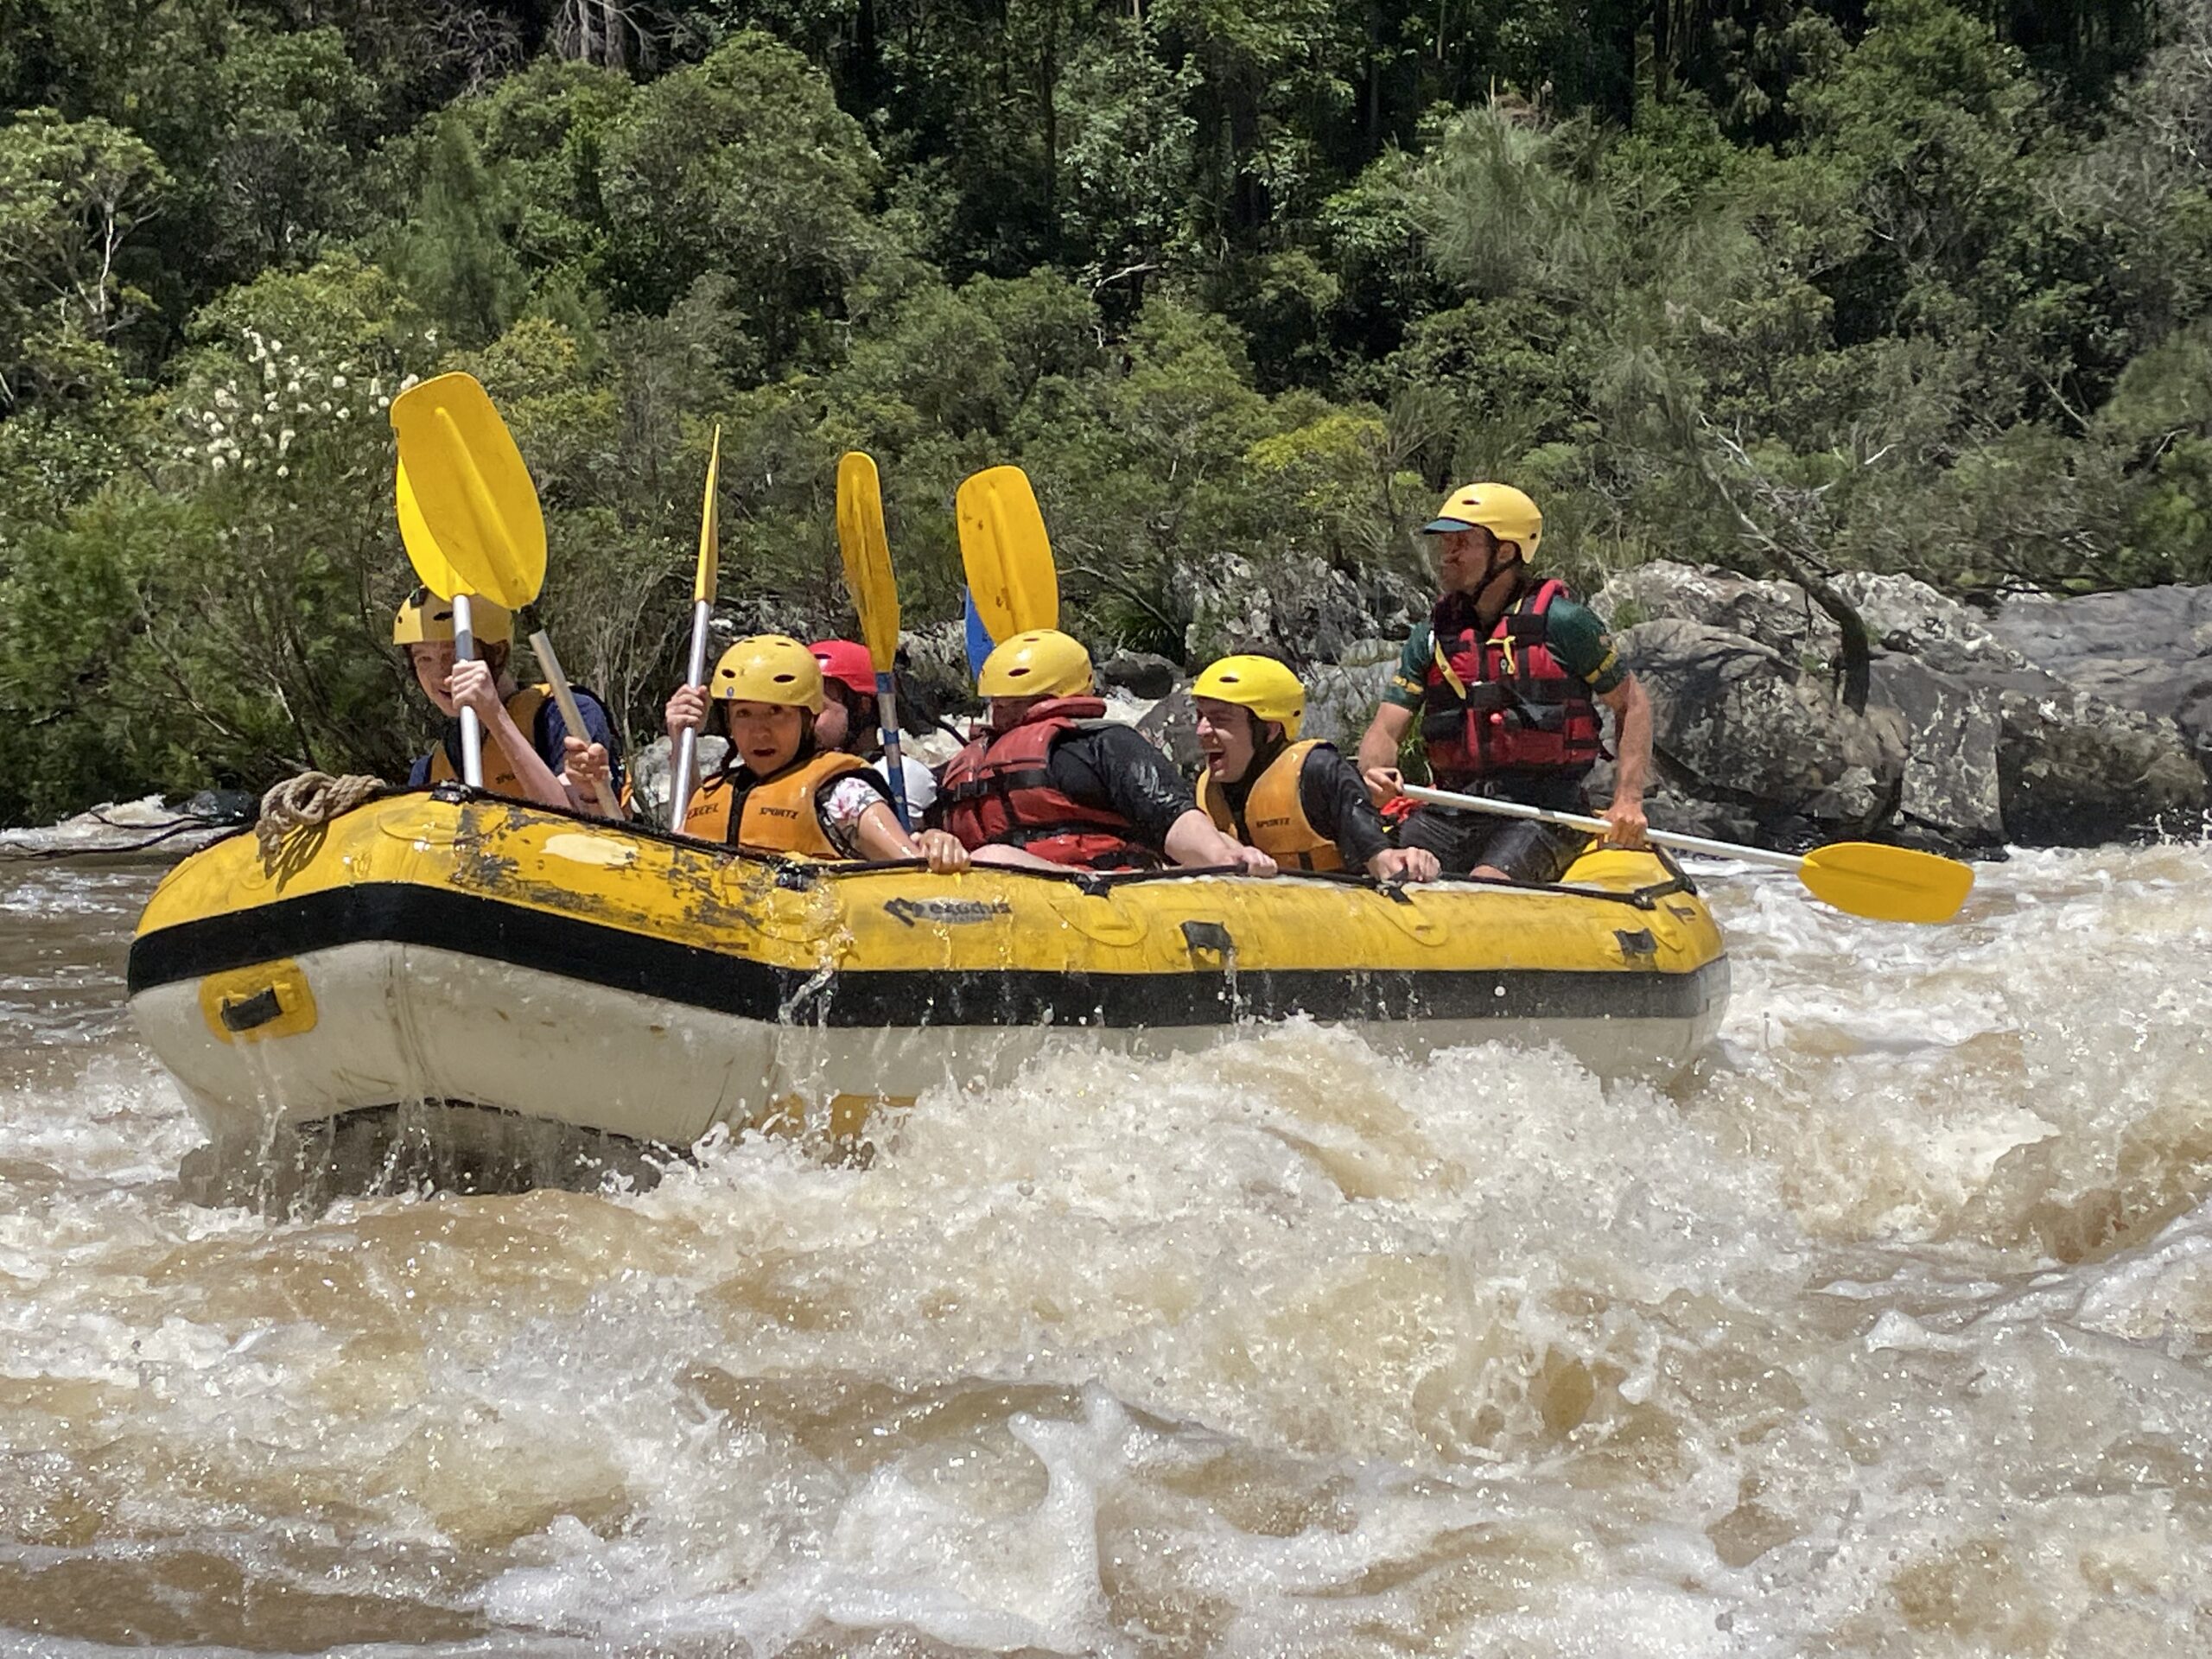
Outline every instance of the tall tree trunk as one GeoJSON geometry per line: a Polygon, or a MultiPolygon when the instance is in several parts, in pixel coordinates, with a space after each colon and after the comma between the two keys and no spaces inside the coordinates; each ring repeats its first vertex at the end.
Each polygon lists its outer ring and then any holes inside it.
{"type": "Polygon", "coordinates": [[[1055,251],[1059,245],[1057,195],[1058,151],[1056,104],[1058,10],[1057,0],[1048,0],[1044,41],[1039,54],[1039,100],[1044,157],[1043,198],[1044,219],[1055,251]]]}
{"type": "Polygon", "coordinates": [[[1779,534],[1749,512],[1708,454],[1700,448],[1697,463],[1707,480],[1736,518],[1745,538],[1781,575],[1799,586],[1837,625],[1840,638],[1840,687],[1844,705],[1853,714],[1864,715],[1871,691],[1871,637],[1859,611],[1832,585],[1822,568],[1815,533],[1808,520],[1819,508],[1819,491],[1791,491],[1770,480],[1735,439],[1719,434],[1719,447],[1780,527],[1779,534]]]}
{"type": "Polygon", "coordinates": [[[1366,23],[1366,111],[1364,144],[1361,158],[1363,163],[1374,161],[1382,152],[1382,85],[1383,74],[1382,14],[1379,0],[1369,0],[1366,23]]]}
{"type": "Polygon", "coordinates": [[[855,25],[852,66],[848,79],[852,104],[863,116],[874,111],[880,95],[880,45],[878,29],[876,0],[859,0],[855,25]]]}

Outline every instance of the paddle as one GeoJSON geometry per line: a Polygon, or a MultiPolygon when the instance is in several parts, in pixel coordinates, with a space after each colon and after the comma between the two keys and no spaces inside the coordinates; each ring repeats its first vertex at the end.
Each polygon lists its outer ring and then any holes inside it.
{"type": "MultiPolygon", "coordinates": [[[[702,503],[695,590],[694,614],[686,684],[696,687],[705,684],[709,620],[717,588],[719,554],[718,475],[720,431],[718,423],[714,430],[702,503]]],[[[680,831],[687,816],[689,802],[697,779],[697,729],[688,727],[681,734],[672,782],[669,827],[680,831]]]]}
{"type": "Polygon", "coordinates": [[[899,606],[883,518],[878,469],[871,456],[853,450],[842,455],[838,467],[836,520],[842,560],[874,674],[885,769],[893,810],[902,829],[911,831],[897,722],[893,670],[899,629],[899,606]]]}
{"type": "MultiPolygon", "coordinates": [[[[1876,919],[1918,923],[1947,922],[1957,913],[1974,883],[1974,871],[1962,862],[1915,850],[1866,842],[1837,842],[1802,856],[1673,832],[1651,830],[1647,838],[1655,844],[1674,849],[1728,857],[1794,872],[1814,896],[1846,912],[1876,919]]],[[[1408,785],[1402,792],[1417,800],[1604,834],[1611,828],[1601,817],[1550,811],[1516,803],[1408,785]]]]}
{"type": "Polygon", "coordinates": [[[979,677],[982,664],[989,655],[994,644],[978,611],[971,591],[963,585],[963,593],[964,612],[963,646],[971,679],[979,677]]]}
{"type": "Polygon", "coordinates": [[[995,644],[1016,633],[1036,629],[1057,629],[1058,615],[1057,577],[1046,528],[1029,481],[1019,467],[1001,466],[973,474],[958,486],[957,507],[961,549],[970,595],[995,644]]]}
{"type": "MultiPolygon", "coordinates": [[[[395,470],[396,511],[404,544],[418,579],[426,588],[454,603],[455,662],[472,661],[475,656],[471,610],[467,595],[460,592],[462,583],[425,525],[404,460],[395,470]]],[[[465,708],[461,711],[463,780],[472,787],[482,787],[482,730],[474,711],[465,708]]]]}
{"type": "MultiPolygon", "coordinates": [[[[546,563],[545,530],[537,492],[515,442],[481,385],[467,375],[454,372],[421,383],[394,398],[389,412],[420,522],[455,581],[454,601],[458,659],[468,594],[480,594],[514,613],[534,603],[543,585],[546,563]]],[[[542,629],[531,639],[569,732],[589,741],[569,687],[542,629]]],[[[612,817],[623,816],[607,780],[596,778],[594,789],[601,810],[612,817]]],[[[470,721],[463,719],[466,763],[470,721]]],[[[471,783],[480,787],[480,758],[471,783]]]]}

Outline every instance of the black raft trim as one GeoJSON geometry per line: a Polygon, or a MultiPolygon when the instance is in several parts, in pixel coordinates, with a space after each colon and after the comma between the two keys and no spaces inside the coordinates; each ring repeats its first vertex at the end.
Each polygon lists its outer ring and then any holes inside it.
{"type": "Polygon", "coordinates": [[[367,941],[435,948],[743,1018],[840,1027],[1015,1026],[1195,1027],[1305,1014],[1321,1020],[1466,1020],[1492,1018],[1694,1018],[1726,992],[1726,963],[1719,958],[1694,972],[1512,969],[1230,970],[1216,956],[1186,973],[1056,973],[1033,970],[842,969],[826,976],[446,890],[391,882],[330,890],[161,930],[134,941],[126,980],[130,994],[257,963],[367,941]]]}

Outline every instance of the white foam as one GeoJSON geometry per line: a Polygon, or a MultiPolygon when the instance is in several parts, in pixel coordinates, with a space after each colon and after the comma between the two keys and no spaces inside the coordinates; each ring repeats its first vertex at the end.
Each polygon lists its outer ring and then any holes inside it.
{"type": "Polygon", "coordinates": [[[1600,1084],[1560,1054],[1471,1047],[1411,1065],[1309,1024],[1249,1036],[1215,1053],[1139,1062],[1064,1050],[1007,1089],[927,1091],[872,1167],[828,1167],[780,1143],[717,1139],[648,1194],[347,1201],[306,1222],[194,1207],[173,1179],[192,1132],[174,1093],[119,1027],[80,1000],[28,1023],[26,1069],[0,1099],[0,1522],[56,1560],[130,1571],[119,1550],[232,1549],[251,1578],[328,1573],[308,1548],[335,1549],[379,1596],[483,1617],[497,1634],[423,1650],[853,1648],[903,1633],[957,1652],[1625,1654],[2183,1652],[2212,1591],[2212,856],[2171,849],[2024,856],[1986,871],[1960,925],[1914,931],[1838,918],[1779,880],[1700,872],[1728,924],[1738,985],[1723,1053],[1672,1090],[1600,1084]]]}

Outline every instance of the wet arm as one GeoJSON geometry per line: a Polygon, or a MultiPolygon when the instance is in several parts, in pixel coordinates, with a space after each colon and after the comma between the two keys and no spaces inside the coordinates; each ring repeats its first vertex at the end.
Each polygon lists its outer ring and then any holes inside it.
{"type": "Polygon", "coordinates": [[[932,871],[944,874],[969,868],[969,854],[957,840],[942,830],[926,830],[913,836],[901,828],[887,802],[879,802],[868,807],[855,825],[855,838],[864,858],[879,861],[919,858],[926,859],[932,871]]]}
{"type": "Polygon", "coordinates": [[[493,715],[486,721],[486,733],[505,755],[512,772],[532,802],[569,810],[574,806],[569,789],[554,772],[526,734],[521,731],[504,706],[499,705],[493,715]]]}
{"type": "MultiPolygon", "coordinates": [[[[1217,828],[1205,812],[1194,807],[1175,820],[1163,839],[1163,849],[1170,861],[1179,866],[1198,868],[1254,864],[1257,854],[1217,828]]],[[[1273,874],[1272,860],[1267,873],[1273,874]]]]}
{"type": "Polygon", "coordinates": [[[1315,830],[1334,842],[1348,869],[1363,869],[1389,844],[1382,819],[1372,804],[1359,772],[1333,749],[1316,749],[1307,761],[1300,778],[1300,804],[1315,830]]]}
{"type": "Polygon", "coordinates": [[[1633,674],[1628,674],[1613,689],[1599,696],[1599,700],[1613,713],[1616,723],[1616,779],[1613,799],[1617,802],[1641,802],[1649,784],[1653,750],[1653,713],[1649,696],[1633,674]]]}
{"type": "Polygon", "coordinates": [[[1108,806],[1133,825],[1141,839],[1165,849],[1168,836],[1197,806],[1192,789],[1166,755],[1132,728],[1111,727],[1057,745],[1051,763],[1054,782],[1077,800],[1108,806]],[[1088,779],[1078,772],[1069,774],[1076,788],[1061,783],[1063,755],[1088,771],[1088,779]]]}
{"type": "Polygon", "coordinates": [[[1357,765],[1363,775],[1379,770],[1396,770],[1401,746],[1412,726],[1414,710],[1388,701],[1380,703],[1357,747],[1357,765]]]}

